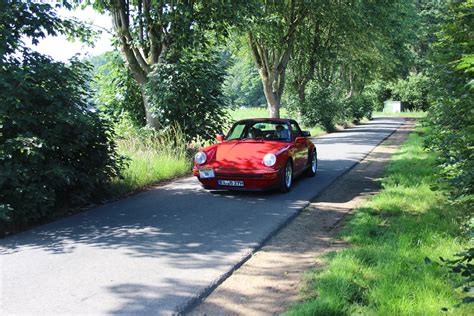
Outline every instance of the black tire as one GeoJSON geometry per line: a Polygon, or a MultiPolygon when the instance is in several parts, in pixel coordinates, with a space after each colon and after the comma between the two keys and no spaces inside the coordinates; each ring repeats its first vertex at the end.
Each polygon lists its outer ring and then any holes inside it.
{"type": "Polygon", "coordinates": [[[307,176],[312,177],[313,177],[316,175],[318,166],[317,157],[317,153],[315,148],[310,155],[309,158],[309,164],[308,168],[306,172],[307,176]]]}
{"type": "Polygon", "coordinates": [[[290,191],[292,187],[293,183],[293,165],[291,159],[288,159],[285,165],[285,167],[282,171],[280,182],[280,191],[285,193],[290,191]]]}

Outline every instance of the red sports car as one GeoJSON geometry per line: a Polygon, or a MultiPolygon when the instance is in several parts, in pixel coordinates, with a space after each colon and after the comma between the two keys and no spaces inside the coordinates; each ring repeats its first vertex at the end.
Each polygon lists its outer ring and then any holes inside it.
{"type": "Polygon", "coordinates": [[[303,173],[314,176],[317,170],[317,151],[315,145],[309,140],[310,132],[302,131],[296,121],[289,119],[275,119],[263,118],[261,119],[248,119],[239,121],[234,124],[227,136],[217,135],[218,143],[205,148],[195,155],[193,173],[206,189],[235,189],[254,190],[277,189],[286,192],[291,189],[294,177],[303,173]]]}

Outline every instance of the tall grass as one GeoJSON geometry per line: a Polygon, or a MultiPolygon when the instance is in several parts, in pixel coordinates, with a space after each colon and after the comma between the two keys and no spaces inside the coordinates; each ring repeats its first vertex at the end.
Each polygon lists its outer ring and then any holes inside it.
{"type": "Polygon", "coordinates": [[[460,218],[469,210],[455,208],[449,204],[443,191],[433,188],[436,183],[435,155],[423,151],[423,139],[414,132],[393,159],[383,180],[383,190],[374,198],[356,211],[341,235],[353,245],[348,249],[326,256],[327,267],[321,270],[309,272],[306,277],[313,296],[307,302],[293,306],[287,314],[292,315],[439,315],[442,308],[448,308],[449,313],[457,315],[474,315],[474,306],[463,305],[460,309],[452,307],[462,299],[460,293],[455,291],[453,286],[458,280],[447,272],[446,268],[436,263],[439,257],[449,257],[467,247],[469,241],[461,236],[460,218]]]}
{"type": "Polygon", "coordinates": [[[116,179],[112,185],[114,194],[120,195],[146,186],[156,182],[170,179],[190,173],[192,160],[187,152],[187,146],[182,133],[178,127],[174,126],[158,132],[145,128],[138,130],[134,128],[126,129],[122,129],[118,134],[122,136],[117,142],[119,153],[127,157],[128,162],[128,166],[122,173],[122,179],[116,179]]]}

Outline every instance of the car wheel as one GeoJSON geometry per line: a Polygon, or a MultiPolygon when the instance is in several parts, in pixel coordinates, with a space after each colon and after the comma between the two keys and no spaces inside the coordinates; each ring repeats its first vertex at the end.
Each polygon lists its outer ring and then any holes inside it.
{"type": "Polygon", "coordinates": [[[310,164],[308,169],[307,170],[307,175],[311,177],[313,177],[316,175],[318,167],[317,154],[316,150],[312,150],[314,151],[311,153],[309,162],[310,164]]]}
{"type": "Polygon", "coordinates": [[[281,176],[281,180],[280,191],[285,192],[289,192],[291,189],[293,182],[293,167],[291,159],[288,159],[286,163],[283,172],[281,176]]]}

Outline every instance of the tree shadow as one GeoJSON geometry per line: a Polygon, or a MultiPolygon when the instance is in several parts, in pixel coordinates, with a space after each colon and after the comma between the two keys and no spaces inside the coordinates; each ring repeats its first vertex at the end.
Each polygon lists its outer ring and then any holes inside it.
{"type": "MultiPolygon", "coordinates": [[[[322,191],[365,156],[369,147],[377,144],[391,131],[387,131],[377,137],[371,132],[337,134],[331,139],[338,144],[333,147],[329,137],[317,139],[319,159],[319,171],[315,178],[301,178],[295,181],[293,190],[288,195],[272,192],[255,193],[232,191],[219,191],[213,193],[203,190],[195,178],[187,178],[96,208],[0,240],[0,255],[9,257],[9,266],[5,265],[4,275],[8,275],[8,271],[14,264],[15,256],[35,252],[31,262],[24,265],[25,271],[35,270],[37,261],[53,260],[52,265],[62,265],[71,260],[80,263],[87,254],[101,249],[110,256],[109,260],[120,266],[122,260],[145,259],[136,268],[150,270],[150,281],[157,284],[130,283],[117,281],[112,284],[100,283],[88,285],[86,279],[82,285],[109,289],[110,293],[126,303],[112,312],[135,313],[155,313],[157,306],[153,301],[174,302],[176,306],[181,306],[193,298],[196,293],[204,290],[231,270],[256,249],[280,227],[284,226],[317,194],[322,191]],[[167,267],[160,273],[152,273],[156,267],[167,267]],[[351,144],[350,149],[343,144],[351,144]]],[[[5,284],[15,283],[14,276],[9,276],[5,284]]],[[[114,272],[113,267],[105,265],[102,269],[114,272]]],[[[83,289],[64,289],[72,293],[83,289]]],[[[62,276],[57,275],[57,282],[62,282],[62,276]]]]}

